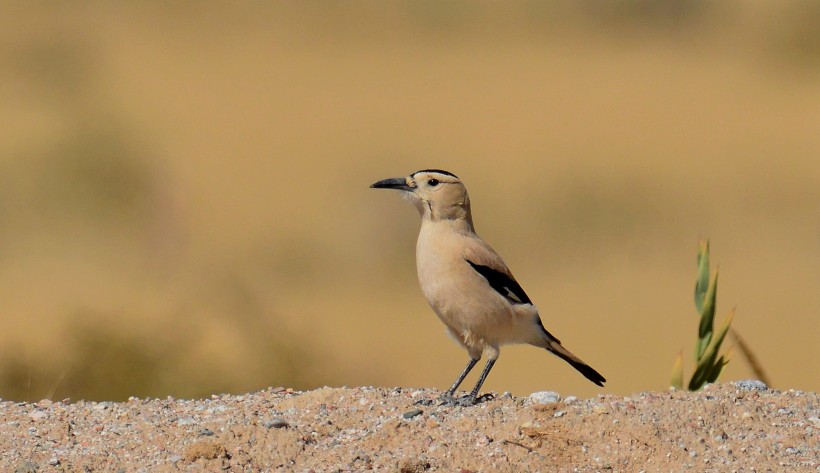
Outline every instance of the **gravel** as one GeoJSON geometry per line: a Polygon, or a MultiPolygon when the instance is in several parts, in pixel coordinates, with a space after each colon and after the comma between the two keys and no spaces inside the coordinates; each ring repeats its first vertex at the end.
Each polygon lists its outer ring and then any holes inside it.
{"type": "Polygon", "coordinates": [[[125,402],[0,402],[0,472],[76,471],[95,472],[229,471],[234,472],[288,471],[453,471],[457,472],[574,471],[820,471],[820,405],[816,392],[777,391],[746,381],[708,386],[698,393],[675,391],[638,393],[630,396],[603,395],[590,399],[567,398],[543,404],[505,394],[473,407],[417,406],[416,401],[441,396],[439,391],[397,388],[323,388],[305,392],[274,388],[246,395],[216,395],[204,400],[154,399],[131,398],[125,402]]]}

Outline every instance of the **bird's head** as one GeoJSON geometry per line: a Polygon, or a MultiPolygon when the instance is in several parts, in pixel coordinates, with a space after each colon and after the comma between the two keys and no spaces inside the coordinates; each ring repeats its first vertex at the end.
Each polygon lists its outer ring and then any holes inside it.
{"type": "Polygon", "coordinates": [[[470,203],[466,188],[459,178],[450,172],[434,169],[428,169],[415,172],[406,177],[385,179],[372,184],[370,188],[380,188],[400,190],[413,201],[423,218],[435,221],[442,220],[465,220],[471,223],[470,203]]]}

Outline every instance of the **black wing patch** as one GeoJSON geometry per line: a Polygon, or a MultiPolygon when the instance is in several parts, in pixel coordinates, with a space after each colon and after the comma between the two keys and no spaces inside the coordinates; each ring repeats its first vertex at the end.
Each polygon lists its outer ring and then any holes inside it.
{"type": "Polygon", "coordinates": [[[493,289],[512,302],[518,304],[533,304],[522,288],[516,281],[505,274],[487,266],[480,265],[467,260],[465,260],[480,274],[485,278],[493,289]]]}

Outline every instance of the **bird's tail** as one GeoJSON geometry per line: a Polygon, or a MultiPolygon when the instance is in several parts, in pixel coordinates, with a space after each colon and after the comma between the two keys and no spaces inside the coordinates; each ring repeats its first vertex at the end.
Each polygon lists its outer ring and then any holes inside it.
{"type": "Polygon", "coordinates": [[[558,340],[553,337],[546,340],[546,346],[545,348],[567,362],[588,379],[597,385],[603,387],[603,384],[606,380],[601,374],[577,357],[568,350],[562,346],[558,340]]]}

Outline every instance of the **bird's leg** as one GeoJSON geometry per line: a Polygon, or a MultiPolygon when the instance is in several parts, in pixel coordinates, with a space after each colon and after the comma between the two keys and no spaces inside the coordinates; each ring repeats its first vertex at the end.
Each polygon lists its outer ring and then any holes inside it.
{"type": "Polygon", "coordinates": [[[455,381],[453,385],[450,388],[445,394],[445,396],[452,397],[456,390],[480,359],[475,359],[471,358],[463,371],[455,381]]]}
{"type": "MultiPolygon", "coordinates": [[[[485,380],[496,361],[496,359],[493,358],[489,359],[482,372],[475,386],[469,395],[458,399],[457,403],[462,406],[469,406],[477,404],[479,402],[478,393],[485,380]]],[[[485,400],[485,396],[493,397],[489,394],[481,397],[481,400],[485,400]]]]}
{"type": "MultiPolygon", "coordinates": [[[[439,399],[441,405],[454,405],[456,401],[453,395],[458,387],[463,381],[479,360],[478,358],[471,358],[462,373],[458,377],[448,391],[443,394],[439,399]]],[[[434,402],[431,400],[423,400],[417,402],[417,404],[430,405],[434,402]]]]}

